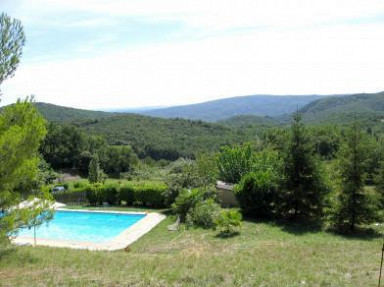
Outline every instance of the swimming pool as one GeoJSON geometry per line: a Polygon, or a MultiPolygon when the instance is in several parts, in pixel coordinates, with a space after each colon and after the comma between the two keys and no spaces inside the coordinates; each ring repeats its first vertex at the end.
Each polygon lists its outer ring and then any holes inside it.
{"type": "MultiPolygon", "coordinates": [[[[146,214],[141,214],[129,213],[131,214],[113,212],[69,211],[59,210],[56,211],[53,219],[47,224],[36,227],[36,237],[40,239],[57,240],[64,240],[80,242],[102,243],[111,240],[136,223],[146,217],[146,214]]],[[[27,229],[20,229],[18,233],[18,237],[32,238],[34,236],[34,232],[33,228],[27,229]]]]}

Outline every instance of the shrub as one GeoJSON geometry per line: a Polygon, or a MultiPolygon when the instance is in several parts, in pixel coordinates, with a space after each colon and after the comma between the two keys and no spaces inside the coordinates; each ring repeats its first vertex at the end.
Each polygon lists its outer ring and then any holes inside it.
{"type": "Polygon", "coordinates": [[[101,187],[101,198],[102,202],[108,202],[108,204],[116,204],[117,202],[117,200],[118,186],[114,184],[108,184],[110,185],[105,185],[101,187]]]}
{"type": "Polygon", "coordinates": [[[135,199],[135,190],[133,186],[129,185],[124,185],[126,186],[121,187],[119,191],[118,192],[118,203],[119,201],[120,205],[123,200],[127,206],[133,204],[135,199]]]}
{"type": "Polygon", "coordinates": [[[214,227],[216,219],[220,213],[221,207],[211,198],[201,202],[197,202],[193,208],[187,213],[186,217],[186,221],[187,225],[192,226],[197,226],[205,228],[209,228],[214,227]]]}
{"type": "Polygon", "coordinates": [[[243,212],[247,215],[253,217],[270,217],[273,215],[275,207],[274,205],[276,201],[278,186],[278,180],[271,172],[267,170],[268,171],[261,171],[254,173],[250,173],[244,176],[239,184],[235,187],[235,194],[238,200],[240,206],[243,212]]]}
{"type": "Polygon", "coordinates": [[[88,185],[85,189],[87,198],[90,204],[91,205],[95,206],[102,203],[102,184],[98,183],[94,183],[96,184],[88,185]]]}
{"type": "Polygon", "coordinates": [[[239,232],[241,227],[242,215],[238,210],[234,209],[231,209],[227,210],[222,210],[220,214],[217,218],[215,222],[215,223],[223,234],[228,235],[234,234],[239,232]]]}
{"type": "Polygon", "coordinates": [[[82,182],[75,182],[73,185],[74,189],[79,189],[85,186],[84,185],[82,182]]]}
{"type": "Polygon", "coordinates": [[[188,212],[194,208],[197,203],[203,200],[204,196],[204,192],[200,189],[194,189],[190,190],[186,189],[184,189],[180,191],[179,196],[175,199],[175,203],[172,206],[175,213],[180,216],[180,221],[185,222],[188,212]]]}
{"type": "Polygon", "coordinates": [[[144,183],[146,184],[139,185],[135,187],[135,201],[140,202],[144,205],[146,206],[157,207],[162,207],[166,204],[164,204],[165,200],[164,194],[167,189],[166,185],[162,183],[154,183],[148,184],[150,183],[144,183]]]}
{"type": "Polygon", "coordinates": [[[250,172],[252,169],[254,162],[254,155],[251,148],[250,144],[245,144],[247,145],[232,147],[223,147],[220,154],[218,155],[217,160],[218,167],[220,179],[230,183],[237,183],[241,181],[242,176],[250,172]]]}

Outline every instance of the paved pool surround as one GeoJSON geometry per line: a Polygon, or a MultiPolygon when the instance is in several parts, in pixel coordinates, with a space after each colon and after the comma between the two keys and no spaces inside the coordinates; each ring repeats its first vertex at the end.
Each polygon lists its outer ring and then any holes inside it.
{"type": "MultiPolygon", "coordinates": [[[[137,240],[152,229],[163,220],[167,217],[159,213],[153,212],[148,213],[142,212],[130,212],[110,211],[106,211],[63,209],[59,209],[56,210],[67,211],[74,211],[85,212],[100,213],[123,214],[142,214],[147,215],[131,226],[126,229],[121,233],[119,235],[108,241],[99,243],[79,241],[68,240],[42,239],[37,237],[36,241],[36,245],[44,246],[68,248],[107,251],[122,250],[137,240]]],[[[14,245],[34,245],[34,238],[28,237],[16,237],[11,240],[14,245]]]]}

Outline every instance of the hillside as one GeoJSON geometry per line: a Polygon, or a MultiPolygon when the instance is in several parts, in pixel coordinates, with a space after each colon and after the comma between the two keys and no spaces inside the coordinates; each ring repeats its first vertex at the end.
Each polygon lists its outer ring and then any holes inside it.
{"type": "Polygon", "coordinates": [[[104,135],[107,140],[110,144],[117,145],[127,144],[132,145],[137,154],[141,157],[149,156],[155,159],[168,159],[173,160],[179,157],[193,157],[200,152],[214,151],[218,151],[221,146],[233,143],[245,142],[255,135],[251,136],[240,130],[222,126],[222,125],[182,119],[164,119],[132,114],[123,114],[121,115],[104,118],[93,121],[87,121],[79,125],[83,129],[91,133],[104,135]]]}
{"type": "Polygon", "coordinates": [[[276,126],[281,124],[284,123],[277,118],[275,117],[264,116],[248,115],[238,115],[240,116],[236,116],[222,120],[218,121],[217,123],[230,127],[235,128],[266,128],[276,126]]]}
{"type": "Polygon", "coordinates": [[[335,124],[348,124],[354,121],[355,117],[365,125],[368,126],[379,126],[384,125],[383,121],[384,117],[384,92],[371,94],[357,94],[346,96],[338,96],[316,100],[308,104],[299,110],[303,113],[303,118],[306,123],[313,124],[326,124],[330,123],[335,124]]]}
{"type": "Polygon", "coordinates": [[[260,95],[235,97],[211,101],[196,104],[158,109],[149,111],[141,112],[141,114],[166,118],[177,118],[175,117],[198,120],[202,120],[210,122],[214,122],[236,116],[240,115],[279,116],[285,114],[290,114],[298,108],[302,107],[314,100],[322,98],[322,96],[313,95],[303,96],[282,96],[260,95]]]}
{"type": "Polygon", "coordinates": [[[65,122],[74,122],[95,119],[113,116],[117,114],[107,112],[88,110],[71,108],[45,103],[39,102],[34,104],[41,113],[47,120],[60,123],[65,122]]]}

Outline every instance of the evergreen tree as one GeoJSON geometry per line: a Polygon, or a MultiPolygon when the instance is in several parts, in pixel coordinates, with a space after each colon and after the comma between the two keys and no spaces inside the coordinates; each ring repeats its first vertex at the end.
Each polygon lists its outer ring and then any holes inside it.
{"type": "MultiPolygon", "coordinates": [[[[40,190],[38,174],[39,170],[38,165],[40,161],[38,149],[46,133],[45,121],[28,99],[23,102],[19,101],[14,105],[4,108],[0,113],[0,212],[7,211],[0,218],[0,246],[8,241],[8,236],[20,227],[38,223],[49,219],[51,213],[49,209],[51,195],[46,191],[40,190]],[[34,200],[29,208],[12,209],[27,198],[37,198],[42,200],[34,200]]],[[[2,12],[0,16],[0,85],[5,80],[13,75],[19,63],[25,39],[23,28],[19,20],[12,19],[2,12]]]]}
{"type": "Polygon", "coordinates": [[[99,158],[97,154],[94,154],[90,162],[89,167],[89,172],[88,179],[90,183],[99,183],[103,181],[104,179],[104,174],[100,167],[99,160],[99,158]]]}
{"type": "Polygon", "coordinates": [[[375,205],[374,198],[369,195],[364,188],[364,184],[367,172],[367,165],[369,158],[369,151],[368,136],[364,134],[356,120],[354,124],[346,134],[345,141],[339,153],[339,166],[341,178],[341,185],[336,204],[333,217],[333,222],[339,230],[347,229],[350,231],[354,231],[357,225],[365,223],[371,223],[375,218],[375,212],[377,208],[375,205]]]}
{"type": "Polygon", "coordinates": [[[288,215],[294,220],[300,217],[305,218],[315,217],[321,214],[323,205],[323,200],[326,189],[319,168],[319,162],[314,156],[314,152],[306,129],[301,120],[301,115],[297,112],[292,115],[292,121],[290,133],[283,155],[283,189],[279,205],[282,215],[288,215]]]}
{"type": "Polygon", "coordinates": [[[25,42],[25,35],[20,21],[16,19],[12,19],[3,12],[0,16],[0,77],[0,86],[3,81],[10,77],[12,77],[20,61],[22,53],[22,48],[25,42]]]}
{"type": "Polygon", "coordinates": [[[379,206],[378,210],[381,210],[382,214],[383,217],[384,215],[384,161],[382,161],[379,169],[377,174],[375,178],[376,187],[376,191],[378,196],[379,206]]]}

